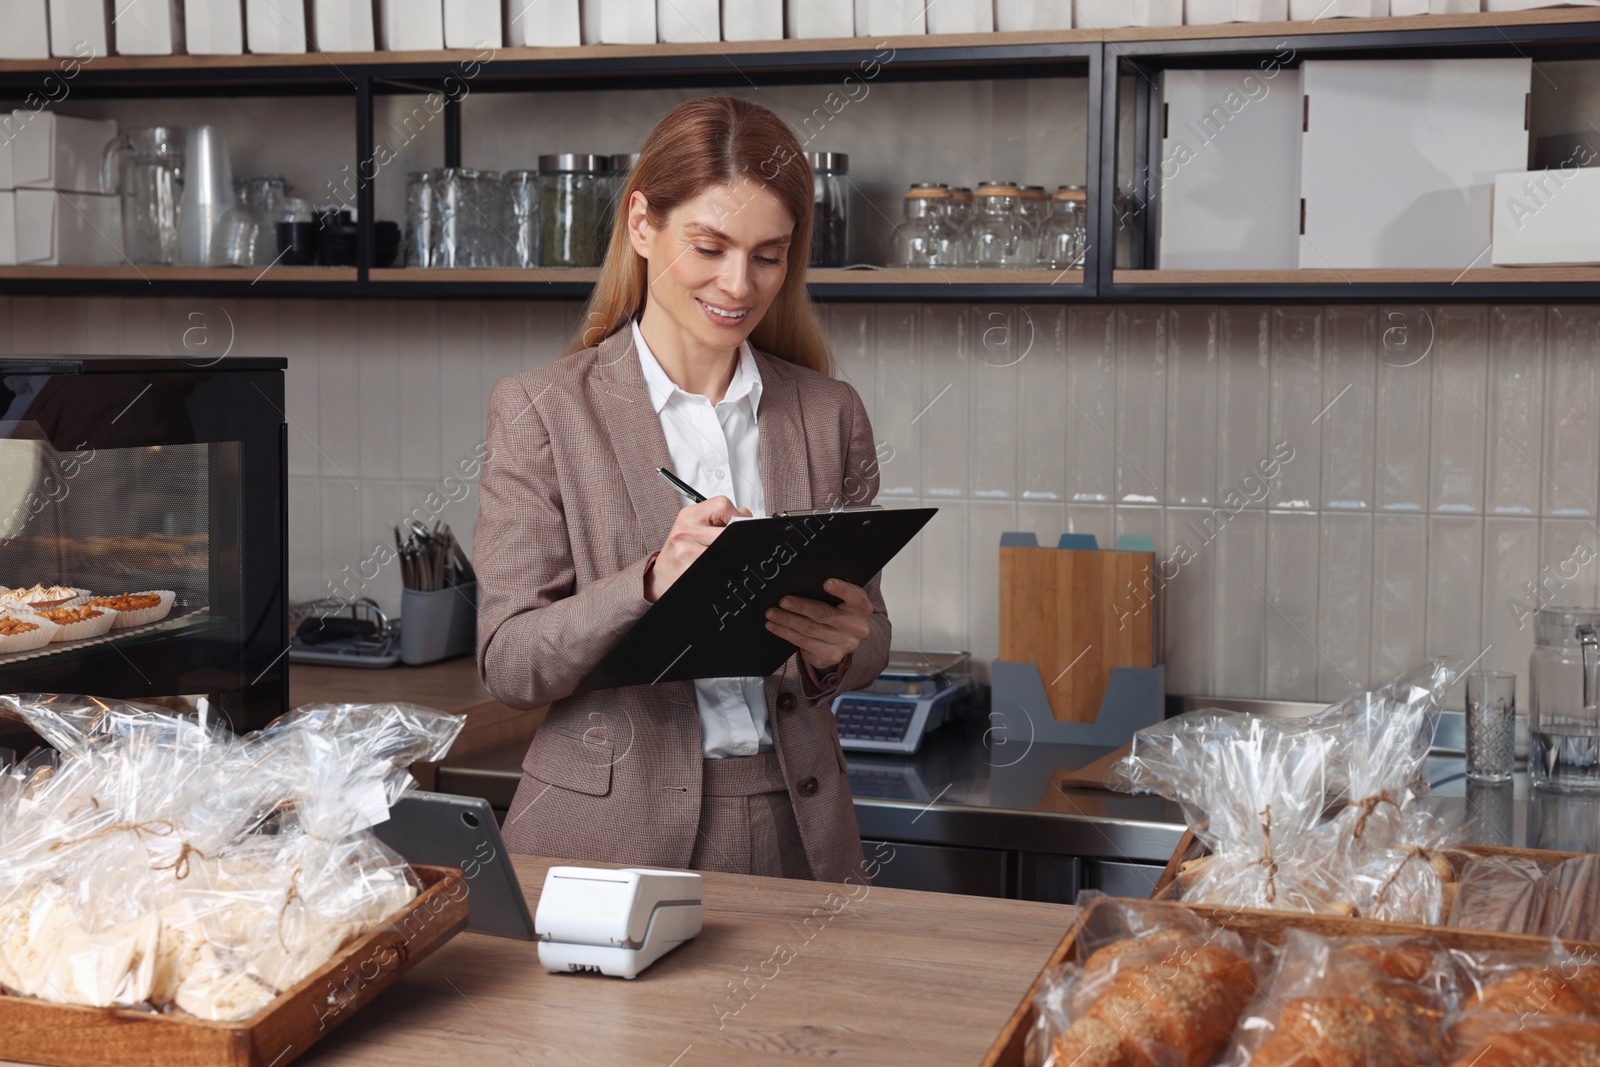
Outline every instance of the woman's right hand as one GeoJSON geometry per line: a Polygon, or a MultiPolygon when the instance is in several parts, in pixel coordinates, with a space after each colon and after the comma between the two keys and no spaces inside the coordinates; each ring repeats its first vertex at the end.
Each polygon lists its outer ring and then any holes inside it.
{"type": "Polygon", "coordinates": [[[654,564],[646,574],[645,598],[653,604],[716,538],[733,517],[751,517],[749,509],[736,508],[729,497],[717,496],[681,509],[654,564]]]}

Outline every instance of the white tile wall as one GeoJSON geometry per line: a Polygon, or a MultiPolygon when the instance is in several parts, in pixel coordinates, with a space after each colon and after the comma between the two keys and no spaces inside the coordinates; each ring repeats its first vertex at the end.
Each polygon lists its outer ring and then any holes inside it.
{"type": "MultiPolygon", "coordinates": [[[[997,539],[1007,529],[1033,530],[1048,545],[1063,531],[1153,536],[1163,557],[1183,542],[1195,555],[1161,591],[1162,642],[1171,692],[1331,700],[1408,668],[1424,654],[1451,653],[1525,675],[1532,631],[1521,616],[1541,598],[1548,603],[1600,604],[1600,561],[1573,570],[1578,546],[1600,547],[1600,312],[1588,307],[1095,307],[842,304],[823,309],[842,375],[863,394],[879,441],[894,451],[883,467],[883,503],[942,509],[921,538],[890,567],[883,583],[900,644],[970,649],[985,661],[997,652],[997,539]],[[1283,442],[1295,449],[1261,502],[1259,465],[1283,442]]],[[[287,355],[286,414],[290,422],[291,597],[357,591],[397,608],[398,580],[391,567],[363,580],[362,564],[408,517],[444,519],[469,543],[476,517],[476,488],[445,481],[480,441],[488,391],[500,377],[558,359],[579,305],[547,302],[204,300],[0,297],[0,353],[171,353],[199,311],[213,339],[238,355],[287,355]]]]}

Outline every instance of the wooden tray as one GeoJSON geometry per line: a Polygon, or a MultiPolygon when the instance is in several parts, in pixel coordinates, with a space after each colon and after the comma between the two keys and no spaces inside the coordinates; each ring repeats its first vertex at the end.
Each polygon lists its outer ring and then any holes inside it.
{"type": "Polygon", "coordinates": [[[237,1022],[211,1022],[180,1014],[162,1014],[124,1009],[98,1009],[0,995],[0,1054],[8,1059],[60,1067],[125,1067],[157,1063],[163,1067],[284,1067],[371,1000],[407,970],[466,927],[468,916],[467,886],[460,870],[452,868],[414,867],[424,890],[383,928],[352,942],[322,967],[276,999],[253,1018],[237,1022]]]}
{"type": "MultiPolygon", "coordinates": [[[[1265,941],[1280,945],[1289,929],[1302,929],[1326,936],[1354,936],[1359,935],[1428,937],[1445,947],[1476,950],[1495,949],[1534,954],[1549,952],[1553,939],[1543,936],[1485,932],[1452,927],[1397,923],[1292,912],[1239,909],[1171,902],[1200,916],[1210,926],[1218,926],[1236,931],[1248,941],[1265,941]]],[[[1041,988],[1046,972],[1075,957],[1075,941],[1084,920],[1081,914],[1054,951],[982,1061],[981,1067],[1023,1067],[1026,1040],[1036,1021],[1034,998],[1041,988]]],[[[1600,948],[1585,942],[1564,942],[1570,947],[1600,948]]],[[[1510,852],[1527,850],[1501,849],[1510,852]]]]}

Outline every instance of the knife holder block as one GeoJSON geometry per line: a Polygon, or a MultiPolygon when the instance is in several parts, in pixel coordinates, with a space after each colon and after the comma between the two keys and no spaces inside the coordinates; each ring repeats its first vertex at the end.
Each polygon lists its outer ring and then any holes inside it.
{"type": "Polygon", "coordinates": [[[1155,664],[1156,600],[1153,552],[1038,547],[1033,534],[1006,534],[1000,548],[1000,649],[992,668],[992,705],[996,715],[1024,715],[1032,738],[1068,743],[1118,745],[1137,729],[1164,717],[1163,669],[1155,664]]]}

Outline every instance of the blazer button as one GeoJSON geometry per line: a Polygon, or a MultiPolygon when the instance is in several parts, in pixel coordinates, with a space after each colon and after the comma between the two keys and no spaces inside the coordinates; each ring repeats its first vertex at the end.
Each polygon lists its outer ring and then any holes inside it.
{"type": "Polygon", "coordinates": [[[780,693],[776,700],[776,707],[779,712],[787,712],[791,711],[795,708],[796,702],[794,695],[788,692],[780,693]]]}
{"type": "Polygon", "coordinates": [[[815,777],[809,776],[801,780],[798,787],[799,791],[802,796],[809,797],[816,795],[818,791],[818,781],[815,777]]]}

